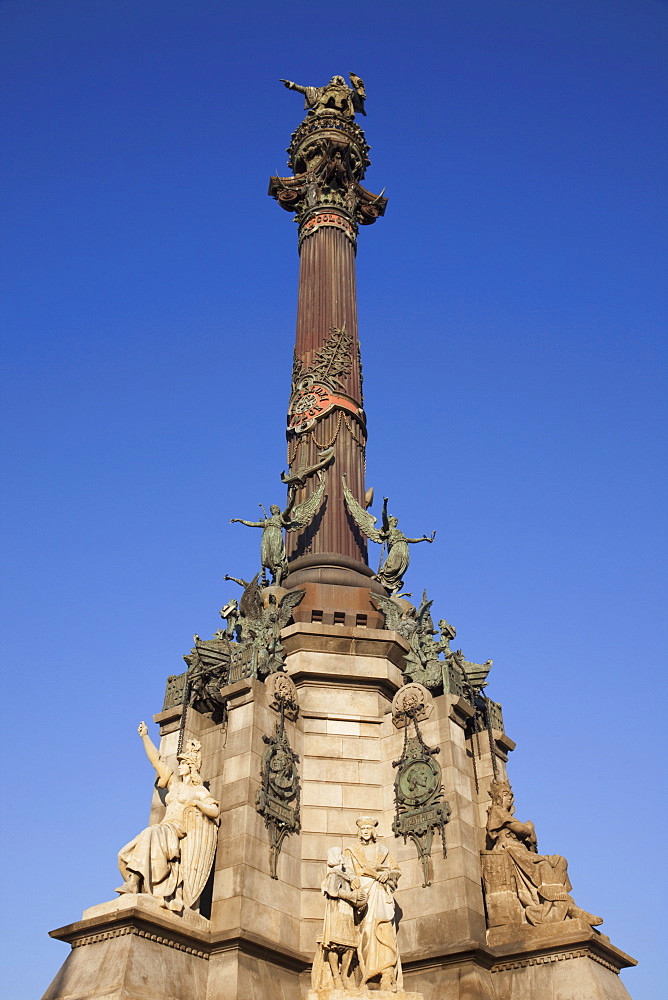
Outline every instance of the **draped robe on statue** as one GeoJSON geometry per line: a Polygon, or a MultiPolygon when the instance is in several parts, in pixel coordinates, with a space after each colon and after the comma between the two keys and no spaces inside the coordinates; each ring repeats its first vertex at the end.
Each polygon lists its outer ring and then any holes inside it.
{"type": "Polygon", "coordinates": [[[495,841],[494,850],[504,849],[513,862],[518,897],[524,908],[528,923],[533,924],[562,921],[565,917],[570,905],[574,905],[570,893],[572,886],[568,876],[566,859],[558,855],[539,855],[535,850],[531,850],[508,826],[509,822],[514,822],[514,816],[503,806],[493,805],[489,808],[487,828],[489,836],[495,841]]]}
{"type": "MultiPolygon", "coordinates": [[[[119,852],[119,868],[124,879],[133,874],[140,875],[142,882],[141,892],[155,896],[164,905],[171,909],[182,909],[181,888],[184,874],[181,863],[182,841],[188,832],[189,823],[186,814],[191,808],[201,815],[199,808],[195,804],[195,799],[214,806],[215,801],[203,785],[196,785],[173,780],[165,799],[166,809],[164,817],[159,824],[145,828],[119,852]]],[[[202,825],[214,836],[215,822],[203,819],[202,825]]]]}
{"type": "Polygon", "coordinates": [[[395,922],[395,901],[390,887],[378,881],[378,875],[382,872],[390,872],[390,883],[394,886],[401,872],[386,847],[373,842],[366,846],[359,843],[346,849],[353,868],[367,897],[367,907],[361,912],[359,928],[361,937],[358,951],[364,984],[384,973],[392,975],[398,988],[402,987],[402,971],[398,949],[395,922]]]}

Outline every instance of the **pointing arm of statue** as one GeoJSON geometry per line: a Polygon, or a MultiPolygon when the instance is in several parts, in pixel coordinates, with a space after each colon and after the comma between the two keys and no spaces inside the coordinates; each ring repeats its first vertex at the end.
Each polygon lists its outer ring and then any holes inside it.
{"type": "Polygon", "coordinates": [[[146,724],[142,721],[138,727],[138,734],[142,740],[147,757],[157,773],[160,787],[166,787],[173,776],[173,773],[161,756],[157,748],[153,743],[150,738],[146,724]]]}
{"type": "Polygon", "coordinates": [[[307,88],[304,86],[299,85],[294,82],[282,79],[279,82],[283,83],[286,88],[300,92],[305,95],[307,88]]]}

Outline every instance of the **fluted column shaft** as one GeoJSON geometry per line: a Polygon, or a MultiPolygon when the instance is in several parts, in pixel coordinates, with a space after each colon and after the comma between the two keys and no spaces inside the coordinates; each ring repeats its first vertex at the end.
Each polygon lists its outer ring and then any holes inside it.
{"type": "MultiPolygon", "coordinates": [[[[333,330],[345,331],[350,339],[347,345],[349,371],[340,378],[343,393],[361,410],[362,394],[356,298],[355,249],[349,237],[337,227],[323,227],[303,240],[301,247],[295,354],[301,363],[301,370],[307,372],[317,363],[318,354],[331,338],[333,330]]],[[[327,470],[326,500],[314,522],[305,531],[288,534],[288,557],[292,559],[305,554],[334,553],[366,563],[366,541],[346,511],[340,478],[344,472],[350,487],[356,497],[363,501],[366,433],[363,418],[355,415],[353,408],[335,408],[318,419],[313,426],[301,434],[288,431],[288,456],[292,472],[316,462],[319,452],[333,445],[334,457],[327,470]]],[[[317,481],[312,477],[297,495],[296,502],[301,502],[317,481]]]]}

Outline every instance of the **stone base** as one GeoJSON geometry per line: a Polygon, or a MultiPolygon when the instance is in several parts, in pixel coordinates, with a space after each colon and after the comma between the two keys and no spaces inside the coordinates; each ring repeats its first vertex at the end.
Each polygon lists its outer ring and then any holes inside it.
{"type": "MultiPolygon", "coordinates": [[[[162,1000],[206,1000],[210,934],[199,929],[161,907],[148,897],[129,895],[89,909],[82,920],[51,932],[51,936],[69,942],[72,947],[71,953],[45,994],[42,1000],[162,1000]]],[[[199,915],[191,914],[206,923],[199,915]]]]}
{"type": "Polygon", "coordinates": [[[628,992],[619,977],[620,969],[637,964],[635,960],[614,946],[607,937],[580,920],[568,920],[557,924],[545,924],[534,927],[527,925],[511,925],[493,928],[488,931],[488,942],[495,956],[492,975],[496,997],[500,1000],[514,1000],[518,997],[537,998],[541,1000],[630,1000],[628,992]]]}
{"type": "Polygon", "coordinates": [[[82,919],[118,913],[137,907],[146,911],[166,916],[170,919],[175,919],[182,922],[189,927],[195,928],[208,933],[210,929],[210,922],[198,913],[190,909],[184,909],[181,914],[177,914],[160,905],[154,897],[146,894],[139,894],[123,893],[116,899],[85,909],[82,919]]]}
{"type": "Polygon", "coordinates": [[[387,990],[360,988],[350,989],[308,990],[306,1000],[424,1000],[422,994],[413,992],[406,992],[402,990],[393,991],[387,990]]]}

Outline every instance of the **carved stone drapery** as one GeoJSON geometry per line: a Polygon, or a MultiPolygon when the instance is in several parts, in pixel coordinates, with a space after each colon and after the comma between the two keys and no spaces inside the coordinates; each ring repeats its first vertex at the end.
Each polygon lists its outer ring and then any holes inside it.
{"type": "Polygon", "coordinates": [[[601,918],[584,910],[576,904],[570,894],[572,887],[568,875],[566,859],[558,855],[542,855],[538,853],[537,840],[533,823],[518,821],[514,814],[514,797],[508,780],[495,780],[490,787],[491,804],[488,809],[487,832],[487,844],[490,850],[482,852],[483,879],[489,927],[511,924],[557,924],[569,920],[579,920],[596,927],[603,922],[601,918]]]}

